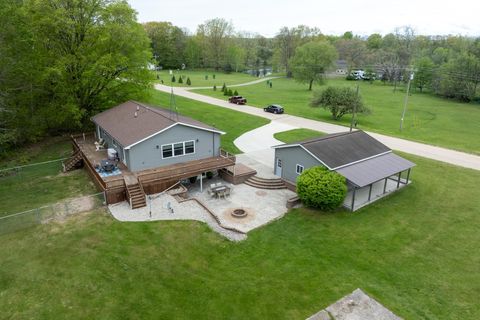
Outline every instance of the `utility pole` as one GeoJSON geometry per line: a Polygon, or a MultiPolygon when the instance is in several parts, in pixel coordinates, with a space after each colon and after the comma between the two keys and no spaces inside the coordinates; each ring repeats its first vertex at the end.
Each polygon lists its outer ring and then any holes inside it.
{"type": "Polygon", "coordinates": [[[354,120],[356,115],[358,99],[359,95],[359,85],[357,82],[356,93],[356,99],[353,108],[352,119],[351,117],[350,132],[354,131],[353,130],[354,120]]]}
{"type": "Polygon", "coordinates": [[[408,82],[407,87],[406,95],[404,101],[404,106],[401,118],[400,127],[400,131],[404,130],[403,129],[403,127],[404,119],[405,115],[408,101],[409,93],[411,82],[413,80],[414,76],[414,72],[412,71],[410,74],[408,82]]]}

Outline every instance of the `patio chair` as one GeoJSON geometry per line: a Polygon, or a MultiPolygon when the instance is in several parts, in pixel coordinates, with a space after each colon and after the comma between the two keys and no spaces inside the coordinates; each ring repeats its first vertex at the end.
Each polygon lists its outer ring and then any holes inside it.
{"type": "Polygon", "coordinates": [[[106,143],[107,142],[103,139],[100,139],[97,143],[97,141],[94,142],[96,149],[96,151],[99,151],[105,149],[106,143]]]}
{"type": "Polygon", "coordinates": [[[217,187],[219,187],[223,185],[221,184],[223,183],[219,182],[214,185],[217,187]]]}
{"type": "Polygon", "coordinates": [[[216,184],[210,184],[210,189],[212,189],[216,187],[216,184]]]}
{"type": "Polygon", "coordinates": [[[230,196],[231,193],[231,189],[229,188],[228,187],[224,193],[224,196],[230,196]]]}
{"type": "Polygon", "coordinates": [[[221,191],[217,193],[218,195],[219,200],[223,195],[224,200],[225,199],[226,199],[225,195],[225,191],[221,191]]]}

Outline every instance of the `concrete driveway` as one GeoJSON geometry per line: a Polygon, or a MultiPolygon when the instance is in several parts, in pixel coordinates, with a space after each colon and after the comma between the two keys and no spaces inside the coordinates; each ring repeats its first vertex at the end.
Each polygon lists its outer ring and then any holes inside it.
{"type": "MultiPolygon", "coordinates": [[[[422,143],[370,132],[366,132],[392,149],[460,166],[477,170],[480,170],[480,156],[422,143]]],[[[334,133],[348,131],[347,127],[290,115],[276,115],[264,112],[263,109],[246,105],[241,106],[237,105],[233,105],[223,100],[199,94],[180,88],[175,88],[174,93],[180,96],[218,106],[250,114],[277,121],[289,126],[300,128],[305,128],[327,133],[334,133]]],[[[171,91],[171,87],[157,84],[155,89],[168,93],[171,91]]]]}
{"type": "Polygon", "coordinates": [[[272,136],[276,133],[291,130],[297,128],[293,126],[276,121],[273,121],[268,124],[245,133],[236,139],[234,143],[237,147],[249,157],[263,164],[273,168],[274,151],[271,147],[283,143],[272,136]]]}

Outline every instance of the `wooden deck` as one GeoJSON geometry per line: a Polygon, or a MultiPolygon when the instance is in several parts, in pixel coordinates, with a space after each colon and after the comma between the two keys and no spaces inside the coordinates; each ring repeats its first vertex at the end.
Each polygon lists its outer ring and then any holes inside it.
{"type": "Polygon", "coordinates": [[[200,175],[205,172],[212,171],[235,166],[236,157],[222,150],[221,149],[220,156],[190,161],[136,172],[131,172],[121,161],[117,165],[122,174],[108,177],[101,177],[94,167],[107,158],[107,150],[96,151],[94,135],[90,135],[84,135],[72,136],[74,147],[82,152],[85,166],[96,183],[102,190],[106,192],[106,196],[108,204],[119,202],[126,199],[126,184],[132,185],[139,182],[142,186],[147,194],[157,193],[162,191],[181,180],[200,175]]]}

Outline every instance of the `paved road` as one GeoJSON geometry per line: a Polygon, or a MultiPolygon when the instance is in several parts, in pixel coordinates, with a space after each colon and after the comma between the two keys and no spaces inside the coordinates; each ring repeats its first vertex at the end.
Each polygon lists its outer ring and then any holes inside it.
{"type": "MultiPolygon", "coordinates": [[[[231,104],[223,100],[199,94],[178,87],[173,89],[176,95],[196,100],[221,107],[230,109],[258,116],[279,122],[292,127],[302,128],[306,128],[327,133],[345,132],[348,128],[342,126],[314,120],[302,118],[297,116],[287,115],[276,115],[269,113],[265,113],[262,109],[247,105],[241,106],[231,104]]],[[[452,150],[389,136],[370,132],[366,132],[389,147],[396,150],[452,164],[477,170],[480,170],[480,156],[452,150]]],[[[171,87],[156,84],[155,89],[165,92],[170,93],[171,87]]]]}

